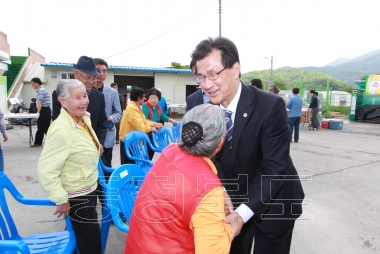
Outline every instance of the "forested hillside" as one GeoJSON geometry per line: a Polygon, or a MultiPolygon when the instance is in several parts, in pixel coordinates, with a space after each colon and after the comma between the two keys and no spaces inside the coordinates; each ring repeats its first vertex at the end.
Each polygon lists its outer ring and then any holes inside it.
{"type": "MultiPolygon", "coordinates": [[[[323,67],[301,67],[297,68],[287,67],[280,68],[273,71],[273,80],[275,84],[279,86],[281,90],[290,89],[300,84],[300,78],[303,77],[303,85],[305,89],[315,89],[322,90],[321,87],[325,87],[328,80],[333,90],[342,90],[351,92],[352,87],[357,87],[355,81],[359,80],[368,75],[380,74],[380,50],[376,50],[353,59],[344,59],[340,58],[335,61],[330,63],[323,67]]],[[[269,79],[268,70],[263,70],[261,71],[254,71],[243,74],[241,80],[247,85],[252,78],[260,78],[267,87],[269,79]]]]}
{"type": "Polygon", "coordinates": [[[378,74],[380,74],[380,50],[377,50],[353,59],[347,60],[342,63],[339,63],[339,59],[334,62],[329,64],[335,66],[315,67],[302,67],[298,69],[325,73],[343,81],[347,82],[347,84],[353,87],[356,87],[355,81],[360,79],[364,76],[378,74]]]}
{"type": "MultiPolygon", "coordinates": [[[[344,90],[349,91],[351,90],[348,86],[346,82],[337,79],[329,75],[320,72],[316,72],[303,70],[296,68],[287,67],[283,67],[273,71],[273,82],[282,90],[291,89],[295,87],[299,87],[301,76],[304,88],[307,90],[311,89],[324,90],[323,88],[326,87],[328,80],[333,90],[344,90]]],[[[249,84],[250,79],[257,78],[262,79],[263,85],[268,86],[269,75],[268,70],[263,70],[261,71],[256,71],[245,73],[241,76],[242,83],[249,84]]]]}

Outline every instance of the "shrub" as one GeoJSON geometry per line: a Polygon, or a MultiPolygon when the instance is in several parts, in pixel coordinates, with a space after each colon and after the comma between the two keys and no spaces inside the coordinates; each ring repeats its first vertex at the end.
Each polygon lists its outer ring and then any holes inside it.
{"type": "Polygon", "coordinates": [[[343,115],[344,115],[348,116],[350,113],[350,106],[331,106],[330,108],[330,112],[339,112],[343,115]]]}

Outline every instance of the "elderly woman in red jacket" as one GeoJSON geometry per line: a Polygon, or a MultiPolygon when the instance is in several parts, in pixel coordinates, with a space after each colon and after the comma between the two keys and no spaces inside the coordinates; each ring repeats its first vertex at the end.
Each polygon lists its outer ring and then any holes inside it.
{"type": "Polygon", "coordinates": [[[219,106],[208,104],[203,104],[187,112],[183,119],[182,135],[178,144],[172,144],[165,149],[157,160],[145,179],[136,199],[132,216],[126,244],[125,253],[229,253],[231,242],[236,233],[229,224],[225,222],[225,209],[224,192],[215,167],[210,159],[220,150],[224,142],[226,131],[226,125],[224,112],[219,106]]]}

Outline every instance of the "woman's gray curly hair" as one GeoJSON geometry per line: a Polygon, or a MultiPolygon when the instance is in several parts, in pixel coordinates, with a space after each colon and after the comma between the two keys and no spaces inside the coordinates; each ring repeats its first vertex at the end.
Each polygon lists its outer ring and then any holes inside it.
{"type": "Polygon", "coordinates": [[[199,140],[195,145],[191,146],[187,145],[180,137],[179,143],[179,147],[183,150],[197,156],[202,156],[211,157],[213,154],[218,144],[226,134],[226,123],[224,110],[221,109],[220,106],[209,104],[202,104],[192,109],[185,114],[182,120],[182,126],[189,122],[195,122],[201,125],[203,129],[203,139],[199,140]]]}

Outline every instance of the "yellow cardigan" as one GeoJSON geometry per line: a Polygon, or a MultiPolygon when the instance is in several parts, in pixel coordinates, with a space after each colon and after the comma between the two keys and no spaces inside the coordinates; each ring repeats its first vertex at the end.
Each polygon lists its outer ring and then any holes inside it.
{"type": "MultiPolygon", "coordinates": [[[[97,187],[98,173],[97,169],[99,157],[99,153],[89,133],[75,122],[69,114],[62,108],[59,116],[50,126],[44,147],[38,163],[38,174],[39,182],[47,193],[50,200],[58,205],[66,203],[69,198],[85,195],[94,191],[97,187]]],[[[83,118],[98,143],[96,135],[91,127],[90,115],[88,112],[83,118]]]]}
{"type": "Polygon", "coordinates": [[[141,109],[137,106],[136,102],[132,101],[131,101],[124,112],[123,116],[120,122],[120,126],[119,135],[120,140],[123,141],[126,134],[134,130],[144,131],[142,132],[149,133],[151,130],[152,125],[153,127],[153,122],[150,121],[146,119],[141,109]]]}
{"type": "MultiPolygon", "coordinates": [[[[213,253],[228,254],[230,250],[232,230],[232,228],[230,224],[225,223],[224,203],[224,190],[220,187],[216,187],[207,193],[200,202],[192,215],[189,227],[194,233],[195,253],[213,253]]],[[[217,171],[212,161],[206,157],[202,157],[209,165],[214,173],[217,175],[217,171]]]]}

